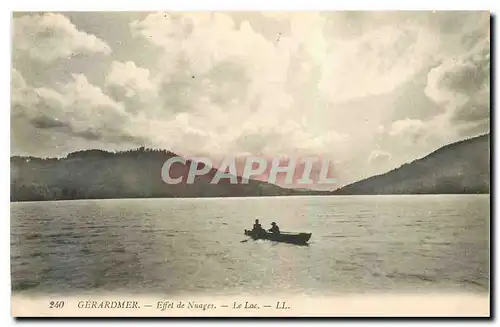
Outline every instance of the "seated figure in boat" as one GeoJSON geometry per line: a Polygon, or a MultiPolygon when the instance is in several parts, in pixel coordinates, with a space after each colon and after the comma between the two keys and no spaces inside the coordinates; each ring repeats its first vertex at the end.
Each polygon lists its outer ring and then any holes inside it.
{"type": "Polygon", "coordinates": [[[256,219],[254,224],[253,227],[252,232],[258,234],[265,233],[265,230],[264,230],[259,222],[259,219],[256,219]]]}
{"type": "Polygon", "coordinates": [[[280,234],[280,231],[278,225],[274,222],[271,223],[272,226],[268,231],[275,234],[280,234]]]}

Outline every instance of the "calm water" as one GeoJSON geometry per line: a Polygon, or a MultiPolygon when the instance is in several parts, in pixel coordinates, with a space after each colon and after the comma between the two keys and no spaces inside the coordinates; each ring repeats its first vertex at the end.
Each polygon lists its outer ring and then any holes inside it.
{"type": "Polygon", "coordinates": [[[217,292],[225,294],[284,292],[306,294],[330,294],[342,292],[405,291],[454,291],[487,292],[489,287],[489,195],[439,195],[435,196],[367,196],[186,199],[96,200],[19,203],[11,203],[11,266],[13,291],[18,292],[47,293],[113,291],[159,293],[163,294],[217,292]],[[274,219],[284,231],[309,231],[314,234],[308,247],[263,241],[246,241],[243,230],[250,227],[257,216],[266,228],[274,219]]]}

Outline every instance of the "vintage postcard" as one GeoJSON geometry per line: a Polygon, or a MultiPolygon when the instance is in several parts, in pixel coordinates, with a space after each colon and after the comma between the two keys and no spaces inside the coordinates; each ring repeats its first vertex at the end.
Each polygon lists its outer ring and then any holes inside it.
{"type": "Polygon", "coordinates": [[[167,11],[163,12],[13,12],[12,19],[10,198],[11,312],[14,317],[404,317],[490,317],[490,13],[486,11],[452,11],[202,12],[167,11]]]}

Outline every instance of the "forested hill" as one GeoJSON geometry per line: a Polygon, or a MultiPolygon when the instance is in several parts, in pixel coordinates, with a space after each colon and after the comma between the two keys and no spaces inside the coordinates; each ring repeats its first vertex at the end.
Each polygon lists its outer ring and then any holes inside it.
{"type": "Polygon", "coordinates": [[[222,179],[216,184],[210,184],[217,170],[212,168],[206,175],[196,177],[193,185],[185,182],[190,162],[173,164],[171,171],[172,178],[183,177],[181,184],[166,184],[161,177],[161,169],[166,160],[178,155],[165,150],[137,149],[120,152],[110,152],[99,150],[86,150],[72,153],[63,158],[11,157],[11,201],[29,201],[122,198],[218,197],[271,196],[302,195],[319,195],[404,194],[436,194],[489,193],[490,183],[490,153],[489,134],[445,146],[424,157],[381,175],[371,177],[344,187],[333,192],[291,189],[283,188],[273,184],[251,179],[247,184],[241,184],[241,177],[237,177],[239,184],[231,184],[228,179],[222,179]]]}
{"type": "Polygon", "coordinates": [[[459,194],[490,193],[490,145],[489,134],[476,137],[447,145],[435,151],[423,158],[414,161],[384,174],[368,178],[346,186],[334,192],[334,194],[349,194],[354,195],[369,194],[459,194]]]}
{"type": "MultiPolygon", "coordinates": [[[[206,175],[197,176],[193,184],[185,183],[190,161],[183,164],[178,162],[172,166],[171,173],[172,178],[184,176],[183,183],[174,185],[165,183],[161,177],[161,169],[166,160],[178,155],[167,151],[142,148],[123,152],[108,152],[100,150],[89,150],[72,153],[63,158],[52,158],[44,159],[32,157],[11,157],[11,201],[34,201],[80,199],[182,197],[215,197],[268,196],[303,194],[322,194],[321,192],[292,190],[280,187],[276,185],[254,180],[250,180],[248,184],[230,184],[229,179],[222,179],[218,184],[209,184],[217,170],[212,168],[206,175]]],[[[237,179],[241,183],[241,176],[237,179]]]]}
{"type": "MultiPolygon", "coordinates": [[[[217,170],[213,169],[204,176],[197,176],[193,184],[182,183],[175,185],[165,183],[161,177],[161,169],[166,160],[177,155],[172,152],[140,148],[135,150],[114,153],[98,150],[90,150],[71,153],[66,158],[55,158],[43,159],[31,157],[11,157],[11,201],[29,201],[87,199],[189,197],[246,196],[271,195],[286,195],[292,191],[277,186],[252,180],[247,184],[230,184],[228,179],[222,179],[216,186],[209,183],[217,170]]],[[[186,176],[190,162],[185,164],[179,163],[174,164],[171,171],[172,177],[186,176]]]]}

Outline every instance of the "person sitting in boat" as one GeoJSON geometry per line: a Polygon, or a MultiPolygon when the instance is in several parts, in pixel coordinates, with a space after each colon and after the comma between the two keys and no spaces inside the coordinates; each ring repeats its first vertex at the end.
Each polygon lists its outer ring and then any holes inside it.
{"type": "Polygon", "coordinates": [[[275,234],[279,234],[280,232],[278,225],[274,222],[271,223],[272,226],[268,231],[275,234]]]}
{"type": "Polygon", "coordinates": [[[259,222],[259,219],[256,219],[254,224],[253,227],[252,232],[257,233],[261,233],[266,231],[264,230],[259,222]]]}

